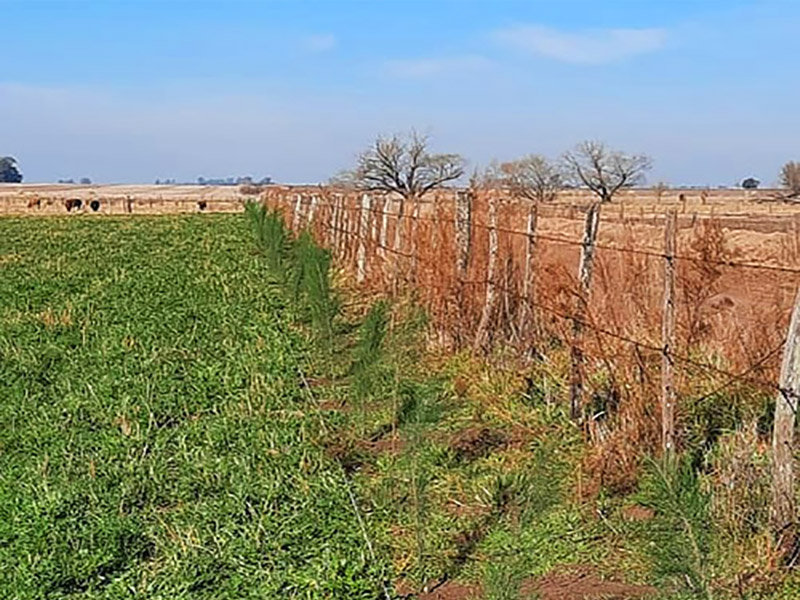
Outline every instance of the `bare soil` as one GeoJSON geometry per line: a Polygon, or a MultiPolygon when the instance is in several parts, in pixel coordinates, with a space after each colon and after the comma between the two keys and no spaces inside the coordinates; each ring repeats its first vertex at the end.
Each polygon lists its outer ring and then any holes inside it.
{"type": "Polygon", "coordinates": [[[541,600],[629,600],[652,597],[658,590],[649,586],[635,585],[604,579],[598,576],[590,566],[572,566],[553,571],[536,580],[530,580],[522,586],[520,598],[537,598],[541,600]]]}

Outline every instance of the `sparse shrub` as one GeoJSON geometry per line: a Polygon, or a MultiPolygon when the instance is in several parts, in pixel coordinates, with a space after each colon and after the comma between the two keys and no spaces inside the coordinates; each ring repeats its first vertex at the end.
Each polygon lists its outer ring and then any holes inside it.
{"type": "Polygon", "coordinates": [[[684,588],[694,597],[710,600],[712,596],[711,586],[713,570],[710,558],[712,535],[712,524],[710,518],[710,495],[702,489],[699,479],[689,460],[666,459],[662,461],[651,461],[648,472],[641,482],[639,501],[654,511],[655,516],[648,524],[647,536],[649,543],[646,547],[652,558],[654,573],[663,583],[678,589],[684,588]]]}
{"type": "Polygon", "coordinates": [[[680,444],[688,455],[697,469],[706,466],[707,456],[724,434],[739,430],[745,422],[757,421],[768,413],[769,399],[762,395],[754,394],[752,390],[746,387],[729,389],[723,392],[708,394],[696,399],[691,397],[684,398],[681,404],[680,427],[680,444]]]}
{"type": "Polygon", "coordinates": [[[282,215],[277,211],[271,211],[263,204],[249,201],[245,206],[245,213],[252,230],[257,247],[263,252],[267,260],[268,265],[275,276],[280,277],[284,266],[290,239],[290,235],[285,225],[282,215]]]}
{"type": "Polygon", "coordinates": [[[388,305],[386,301],[377,301],[369,310],[360,328],[358,342],[354,352],[354,359],[351,370],[354,376],[355,390],[362,396],[372,394],[381,379],[382,373],[380,368],[383,357],[383,345],[386,334],[388,318],[388,305]]]}
{"type": "Polygon", "coordinates": [[[301,304],[305,304],[309,312],[311,323],[321,342],[325,344],[328,350],[332,349],[333,328],[333,319],[337,311],[336,303],[332,295],[330,284],[330,274],[331,256],[329,251],[318,246],[308,232],[304,231],[294,243],[291,253],[291,279],[292,289],[296,301],[301,304]]]}
{"type": "Polygon", "coordinates": [[[792,161],[790,161],[783,165],[780,174],[780,184],[789,190],[790,194],[795,195],[800,194],[800,163],[792,161]]]}

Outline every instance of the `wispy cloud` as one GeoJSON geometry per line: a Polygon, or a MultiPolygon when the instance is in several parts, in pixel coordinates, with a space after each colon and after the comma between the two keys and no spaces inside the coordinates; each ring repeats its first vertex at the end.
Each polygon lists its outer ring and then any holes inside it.
{"type": "Polygon", "coordinates": [[[307,51],[313,53],[320,53],[329,51],[333,49],[337,46],[337,39],[333,34],[327,33],[322,34],[316,34],[305,36],[301,41],[302,48],[307,51]]]}
{"type": "Polygon", "coordinates": [[[461,75],[485,70],[491,67],[492,62],[485,57],[474,55],[465,56],[393,60],[388,61],[384,64],[385,72],[391,76],[400,78],[417,79],[440,77],[450,75],[461,75]]]}
{"type": "Polygon", "coordinates": [[[577,32],[564,31],[540,25],[520,25],[492,32],[492,37],[503,44],[520,50],[562,61],[577,64],[605,64],[657,50],[665,44],[667,37],[666,30],[657,28],[588,30],[577,32]]]}

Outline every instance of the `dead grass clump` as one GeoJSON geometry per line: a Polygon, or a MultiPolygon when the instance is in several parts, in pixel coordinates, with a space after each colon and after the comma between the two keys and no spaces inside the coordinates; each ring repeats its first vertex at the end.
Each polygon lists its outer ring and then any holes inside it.
{"type": "Polygon", "coordinates": [[[485,425],[481,427],[471,427],[457,433],[451,441],[449,446],[456,456],[457,460],[464,462],[470,462],[489,455],[494,450],[506,445],[508,441],[508,437],[504,433],[491,429],[485,425]]]}
{"type": "Polygon", "coordinates": [[[770,469],[768,444],[758,436],[756,422],[745,428],[726,434],[719,439],[711,460],[712,511],[715,521],[733,541],[739,543],[748,539],[754,534],[765,532],[768,526],[768,508],[770,504],[770,469]]]}
{"type": "Polygon", "coordinates": [[[618,413],[609,417],[604,424],[605,435],[593,436],[595,442],[589,446],[583,460],[583,471],[587,477],[584,481],[581,492],[584,497],[591,498],[602,490],[624,495],[634,491],[638,483],[645,457],[654,454],[659,447],[660,433],[660,423],[653,409],[644,399],[637,396],[631,396],[621,400],[618,413]]]}
{"type": "Polygon", "coordinates": [[[47,327],[50,328],[58,326],[68,326],[72,324],[72,318],[71,311],[68,307],[60,311],[56,311],[51,308],[47,308],[38,315],[39,320],[47,327]]]}

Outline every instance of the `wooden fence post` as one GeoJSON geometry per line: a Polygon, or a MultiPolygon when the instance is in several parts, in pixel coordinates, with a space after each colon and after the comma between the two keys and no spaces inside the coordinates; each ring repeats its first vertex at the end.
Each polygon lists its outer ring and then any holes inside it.
{"type": "Polygon", "coordinates": [[[392,272],[392,293],[396,295],[398,288],[398,284],[401,267],[400,254],[403,247],[403,242],[405,207],[406,198],[401,196],[399,199],[398,210],[395,217],[395,221],[396,225],[394,231],[392,247],[394,255],[392,259],[394,262],[392,272]]]}
{"type": "Polygon", "coordinates": [[[384,196],[381,203],[381,224],[379,241],[381,257],[385,260],[387,247],[387,238],[390,208],[390,204],[391,200],[389,200],[384,196]]]}
{"type": "Polygon", "coordinates": [[[336,194],[333,199],[332,222],[332,230],[333,236],[331,248],[334,253],[338,253],[339,249],[339,241],[341,237],[341,200],[340,195],[336,194]]]}
{"type": "Polygon", "coordinates": [[[675,262],[677,223],[677,214],[674,209],[669,209],[665,216],[664,267],[664,291],[662,333],[662,396],[661,400],[662,416],[662,448],[665,455],[672,455],[675,449],[674,436],[675,393],[673,372],[674,366],[673,354],[675,343],[675,262]]]}
{"type": "MultiPolygon", "coordinates": [[[[535,312],[533,309],[535,289],[535,256],[539,206],[537,202],[530,202],[527,224],[527,238],[523,286],[523,301],[520,308],[518,328],[520,332],[524,331],[524,324],[526,320],[531,319],[536,320],[535,312]]],[[[533,330],[537,329],[535,322],[533,330]]]]}
{"type": "Polygon", "coordinates": [[[489,323],[494,306],[496,294],[495,283],[495,275],[498,252],[497,209],[497,201],[494,193],[490,191],[488,194],[488,212],[489,224],[488,237],[489,237],[486,298],[474,343],[474,349],[478,350],[484,345],[488,330],[489,323]]]}
{"type": "Polygon", "coordinates": [[[361,204],[359,228],[357,237],[358,241],[357,262],[357,282],[361,283],[365,280],[366,274],[366,263],[367,243],[369,235],[369,218],[371,211],[372,199],[370,195],[366,193],[362,195],[361,204]]]}
{"type": "Polygon", "coordinates": [[[302,194],[295,194],[295,200],[293,213],[292,224],[292,230],[296,232],[298,229],[301,222],[302,194]]]}
{"type": "Polygon", "coordinates": [[[576,421],[582,421],[584,373],[583,330],[588,311],[588,304],[595,251],[595,247],[599,224],[601,201],[595,201],[590,206],[586,214],[579,266],[579,287],[575,315],[573,316],[571,358],[570,407],[571,418],[576,421]]]}
{"type": "Polygon", "coordinates": [[[418,224],[420,215],[422,201],[421,197],[415,201],[411,216],[410,246],[411,260],[410,280],[416,282],[418,259],[418,244],[419,228],[418,224]]]}
{"type": "Polygon", "coordinates": [[[773,533],[781,550],[786,553],[793,549],[796,539],[794,456],[794,432],[798,402],[800,395],[800,287],[797,294],[784,348],[779,387],[774,414],[774,423],[772,443],[772,504],[771,517],[773,533]]]}
{"type": "Polygon", "coordinates": [[[337,235],[336,226],[337,228],[338,208],[338,198],[333,194],[328,198],[327,207],[329,223],[328,230],[328,245],[331,251],[335,252],[336,248],[337,235]]]}
{"type": "Polygon", "coordinates": [[[455,202],[455,235],[457,248],[456,257],[456,270],[459,275],[465,276],[468,267],[470,255],[471,229],[471,225],[473,194],[471,190],[466,191],[457,191],[455,202]]]}
{"type": "Polygon", "coordinates": [[[318,201],[318,197],[316,194],[312,194],[310,199],[309,204],[307,215],[307,225],[310,229],[313,225],[313,222],[318,201]]]}

